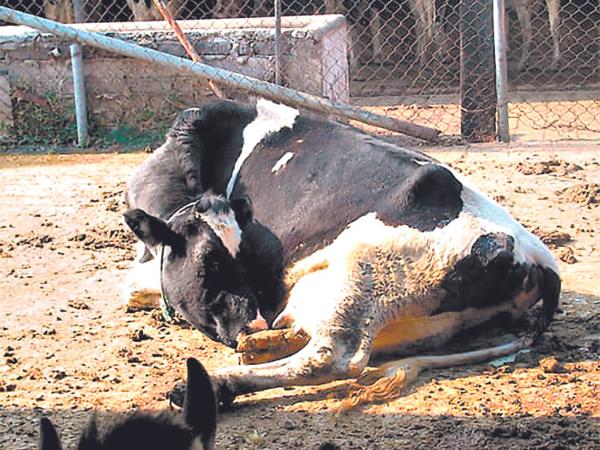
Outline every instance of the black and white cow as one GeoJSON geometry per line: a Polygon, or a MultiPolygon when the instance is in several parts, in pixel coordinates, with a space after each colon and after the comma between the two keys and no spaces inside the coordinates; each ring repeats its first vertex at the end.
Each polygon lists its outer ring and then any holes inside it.
{"type": "MultiPolygon", "coordinates": [[[[557,307],[560,285],[557,265],[550,251],[502,208],[450,168],[424,154],[394,145],[345,125],[301,117],[296,110],[260,99],[255,106],[221,102],[183,113],[194,120],[187,139],[197,145],[202,187],[233,199],[248,197],[252,201],[253,220],[244,226],[239,257],[247,270],[249,284],[266,318],[277,316],[271,326],[303,329],[310,337],[309,343],[295,355],[274,362],[226,368],[214,373],[222,401],[252,391],[290,385],[313,384],[359,376],[374,353],[409,355],[440,347],[457,333],[501,315],[516,318],[543,298],[543,306],[536,334],[545,327],[557,307]],[[229,129],[228,135],[216,140],[215,129],[229,129]],[[218,121],[213,118],[212,110],[219,111],[218,121]]],[[[386,373],[393,373],[400,365],[385,367],[386,373]]],[[[192,295],[184,300],[188,306],[196,300],[192,295]]],[[[148,233],[153,240],[160,241],[162,237],[148,233]]],[[[190,258],[184,254],[170,258],[190,258]]]]}
{"type": "MultiPolygon", "coordinates": [[[[137,448],[148,450],[209,450],[213,448],[217,421],[217,401],[210,377],[203,366],[195,359],[189,358],[187,362],[187,383],[182,418],[175,417],[169,413],[155,414],[138,412],[118,423],[110,424],[105,431],[99,432],[95,418],[91,419],[86,429],[81,435],[77,450],[123,450],[137,448]]],[[[61,450],[62,447],[58,433],[50,420],[44,417],[40,421],[39,450],[61,450]]]]}
{"type": "Polygon", "coordinates": [[[210,161],[210,151],[216,145],[240,146],[240,142],[234,138],[235,127],[250,120],[240,115],[233,124],[230,108],[224,105],[207,110],[191,109],[181,115],[168,133],[166,142],[135,170],[127,182],[126,191],[126,203],[130,209],[125,214],[125,221],[141,241],[135,266],[126,279],[124,291],[125,299],[128,304],[143,298],[163,295],[166,302],[212,339],[233,347],[240,332],[250,332],[266,328],[266,322],[258,313],[258,305],[248,281],[248,275],[239,258],[242,228],[252,220],[250,205],[245,199],[230,201],[223,196],[202,189],[202,179],[208,184],[212,183],[211,173],[203,173],[203,160],[210,161]],[[197,140],[196,135],[204,135],[204,141],[197,140]]]}

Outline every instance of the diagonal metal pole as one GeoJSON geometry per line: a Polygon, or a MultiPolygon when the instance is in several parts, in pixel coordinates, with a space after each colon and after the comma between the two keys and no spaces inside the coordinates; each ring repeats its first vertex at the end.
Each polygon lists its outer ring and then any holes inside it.
{"type": "MultiPolygon", "coordinates": [[[[155,5],[164,18],[170,25],[178,39],[192,60],[196,62],[202,62],[201,58],[189,40],[183,32],[175,19],[162,0],[154,0],[155,5]]],[[[215,94],[221,99],[225,98],[225,96],[218,86],[211,80],[209,80],[209,85],[215,94]]]]}
{"type": "Polygon", "coordinates": [[[415,124],[368,112],[339,101],[333,101],[321,98],[317,96],[277,85],[229,71],[178,57],[102,35],[98,33],[86,31],[78,27],[69,26],[4,7],[0,7],[0,20],[27,26],[73,40],[127,56],[167,66],[191,73],[197,76],[205,77],[219,83],[247,90],[251,90],[266,98],[347,118],[371,125],[402,133],[426,140],[435,141],[440,133],[439,130],[415,124]]]}

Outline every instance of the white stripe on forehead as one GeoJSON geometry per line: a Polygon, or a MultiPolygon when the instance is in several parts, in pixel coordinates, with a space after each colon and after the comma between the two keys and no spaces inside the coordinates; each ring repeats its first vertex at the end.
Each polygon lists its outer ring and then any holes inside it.
{"type": "Polygon", "coordinates": [[[199,215],[211,228],[220,239],[234,259],[239,251],[242,232],[235,218],[234,211],[230,209],[227,214],[221,213],[218,214],[210,211],[199,215]]]}
{"type": "MultiPolygon", "coordinates": [[[[218,236],[233,258],[235,258],[239,250],[242,232],[236,220],[234,211],[230,208],[227,213],[217,213],[211,210],[198,215],[203,221],[207,223],[216,235],[218,236]]],[[[195,201],[185,205],[174,213],[167,222],[172,223],[173,219],[185,213],[195,205],[195,201]]]]}
{"type": "Polygon", "coordinates": [[[264,99],[259,99],[256,106],[257,114],[256,119],[244,128],[243,135],[244,141],[242,150],[236,162],[230,179],[228,184],[226,193],[229,198],[234,188],[237,176],[244,162],[250,155],[256,146],[261,140],[269,135],[277,132],[286,127],[292,128],[299,114],[298,111],[285,105],[277,104],[264,99]]]}

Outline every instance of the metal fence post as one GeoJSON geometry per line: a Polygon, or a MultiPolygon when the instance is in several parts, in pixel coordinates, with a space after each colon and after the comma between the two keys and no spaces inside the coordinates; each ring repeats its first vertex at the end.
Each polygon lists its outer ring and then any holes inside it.
{"type": "MultiPolygon", "coordinates": [[[[88,139],[87,105],[83,64],[83,47],[78,43],[74,43],[70,47],[75,99],[76,119],[78,139],[78,145],[86,148],[88,139]]],[[[85,21],[85,15],[82,0],[73,0],[75,22],[82,23],[85,21]]]]}
{"type": "Polygon", "coordinates": [[[460,80],[461,102],[461,133],[468,141],[475,142],[489,141],[494,139],[496,134],[496,97],[494,77],[493,28],[492,0],[462,0],[460,9],[461,73],[460,80]]]}
{"type": "Polygon", "coordinates": [[[508,100],[507,55],[506,56],[507,42],[505,12],[505,0],[493,0],[494,35],[495,51],[496,84],[497,94],[498,128],[499,139],[503,142],[507,142],[510,140],[509,127],[508,100]]]}
{"type": "Polygon", "coordinates": [[[282,84],[281,75],[281,43],[282,45],[281,20],[282,15],[281,12],[281,0],[275,0],[274,5],[275,29],[274,27],[275,37],[275,84],[280,85],[282,84]]]}

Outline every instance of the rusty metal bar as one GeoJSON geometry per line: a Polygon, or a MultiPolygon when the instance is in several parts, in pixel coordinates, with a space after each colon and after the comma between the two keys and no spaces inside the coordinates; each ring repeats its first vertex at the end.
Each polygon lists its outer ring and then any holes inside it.
{"type": "MultiPolygon", "coordinates": [[[[178,39],[192,60],[196,62],[202,62],[201,58],[189,40],[185,35],[176,21],[162,0],[154,0],[155,5],[161,14],[170,25],[178,39]]],[[[225,96],[218,86],[211,80],[209,80],[209,85],[215,94],[221,99],[225,98],[225,96]]]]}
{"type": "Polygon", "coordinates": [[[275,37],[275,84],[280,85],[282,84],[281,75],[281,46],[282,42],[281,23],[282,14],[281,13],[281,0],[275,0],[274,5],[274,11],[275,25],[274,29],[275,37]]]}

